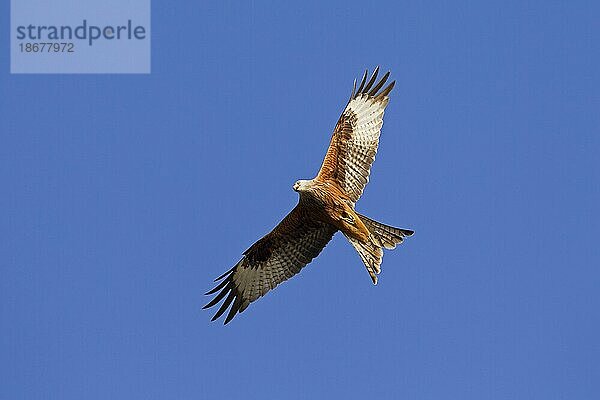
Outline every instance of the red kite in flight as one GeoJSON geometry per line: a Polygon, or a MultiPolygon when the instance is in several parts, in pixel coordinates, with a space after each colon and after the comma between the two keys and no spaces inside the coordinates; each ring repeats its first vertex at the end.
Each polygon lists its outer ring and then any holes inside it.
{"type": "Polygon", "coordinates": [[[377,67],[367,83],[367,70],[357,90],[355,81],[351,97],[336,126],[324,161],[316,177],[310,180],[298,180],[292,188],[300,194],[298,204],[272,231],[255,243],[243,253],[243,258],[231,269],[219,277],[215,281],[223,280],[214,288],[205,294],[209,295],[219,292],[204,308],[212,307],[225,298],[212,320],[218,319],[231,306],[225,320],[225,325],[238,313],[242,312],[253,302],[284,281],[292,277],[320,253],[338,230],[342,232],[359,254],[374,284],[376,284],[383,255],[383,248],[392,249],[415,232],[382,224],[355,212],[355,204],[360,197],[369,179],[370,169],[377,151],[384,113],[394,82],[382,89],[389,76],[389,71],[375,84],[379,68],[377,67]]]}

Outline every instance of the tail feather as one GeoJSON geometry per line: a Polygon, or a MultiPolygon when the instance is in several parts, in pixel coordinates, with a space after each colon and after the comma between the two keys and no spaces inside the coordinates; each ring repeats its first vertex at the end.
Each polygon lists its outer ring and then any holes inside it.
{"type": "Polygon", "coordinates": [[[380,246],[372,242],[362,242],[347,235],[346,237],[359,254],[374,284],[376,285],[378,280],[377,274],[381,272],[380,266],[383,258],[383,251],[380,246]]]}
{"type": "Polygon", "coordinates": [[[377,276],[381,271],[381,264],[383,256],[383,248],[390,249],[394,249],[398,244],[402,243],[405,238],[413,235],[415,231],[392,227],[373,220],[367,217],[357,213],[360,219],[371,233],[369,242],[362,242],[347,235],[346,236],[360,256],[375,286],[378,280],[377,276]]]}
{"type": "Polygon", "coordinates": [[[390,250],[395,248],[397,244],[403,243],[404,238],[412,236],[414,231],[405,229],[397,228],[380,223],[360,214],[358,214],[360,218],[371,233],[372,239],[376,241],[377,244],[390,250]]]}

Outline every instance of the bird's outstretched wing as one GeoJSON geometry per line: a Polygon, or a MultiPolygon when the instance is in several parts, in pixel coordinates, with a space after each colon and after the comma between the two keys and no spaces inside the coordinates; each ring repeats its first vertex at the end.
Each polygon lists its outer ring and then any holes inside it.
{"type": "Polygon", "coordinates": [[[219,292],[204,308],[212,307],[224,298],[226,298],[212,319],[213,321],[218,318],[232,305],[225,320],[225,325],[239,312],[243,312],[249,304],[297,273],[322,251],[337,230],[334,226],[314,219],[311,210],[299,203],[271,232],[259,240],[243,253],[244,257],[230,270],[214,281],[223,280],[214,288],[205,294],[209,295],[219,292]]]}
{"type": "Polygon", "coordinates": [[[380,91],[389,76],[389,71],[375,84],[379,68],[377,66],[368,82],[366,81],[368,73],[366,70],[358,89],[356,89],[356,81],[349,101],[336,126],[325,158],[316,179],[323,181],[331,180],[335,181],[354,203],[359,199],[369,179],[370,169],[377,151],[380,133],[383,122],[384,110],[390,100],[388,96],[394,86],[395,81],[380,91]]]}

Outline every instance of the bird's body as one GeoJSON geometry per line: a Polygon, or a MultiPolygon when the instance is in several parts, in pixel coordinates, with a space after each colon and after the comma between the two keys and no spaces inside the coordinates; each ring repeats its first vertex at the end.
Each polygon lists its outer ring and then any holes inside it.
{"type": "Polygon", "coordinates": [[[298,181],[304,184],[298,186],[295,190],[300,193],[299,205],[315,210],[314,217],[334,226],[346,235],[362,242],[369,240],[369,231],[355,211],[352,203],[349,197],[340,189],[335,181],[328,180],[323,182],[313,179],[306,181],[298,181]]]}
{"type": "Polygon", "coordinates": [[[376,284],[383,255],[382,248],[391,249],[415,232],[382,224],[356,212],[355,206],[369,179],[370,169],[377,151],[384,110],[390,100],[388,96],[394,85],[394,81],[380,92],[389,75],[389,71],[376,85],[377,68],[368,82],[366,71],[358,89],[355,84],[351,97],[335,128],[326,156],[316,177],[310,180],[298,180],[292,188],[300,194],[298,204],[273,230],[255,243],[243,253],[244,257],[231,269],[217,279],[222,281],[207,294],[219,293],[204,308],[211,307],[226,298],[213,319],[219,318],[231,304],[225,323],[229,322],[237,313],[245,310],[249,304],[294,275],[317,256],[338,230],[342,232],[359,254],[374,284],[376,284]]]}

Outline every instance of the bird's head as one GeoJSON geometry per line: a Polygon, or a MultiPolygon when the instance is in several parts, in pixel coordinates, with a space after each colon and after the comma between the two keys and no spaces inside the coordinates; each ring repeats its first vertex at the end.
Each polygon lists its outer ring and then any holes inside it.
{"type": "Polygon", "coordinates": [[[304,180],[297,180],[293,186],[293,190],[297,192],[301,192],[307,190],[308,186],[308,185],[310,181],[304,180]]]}

